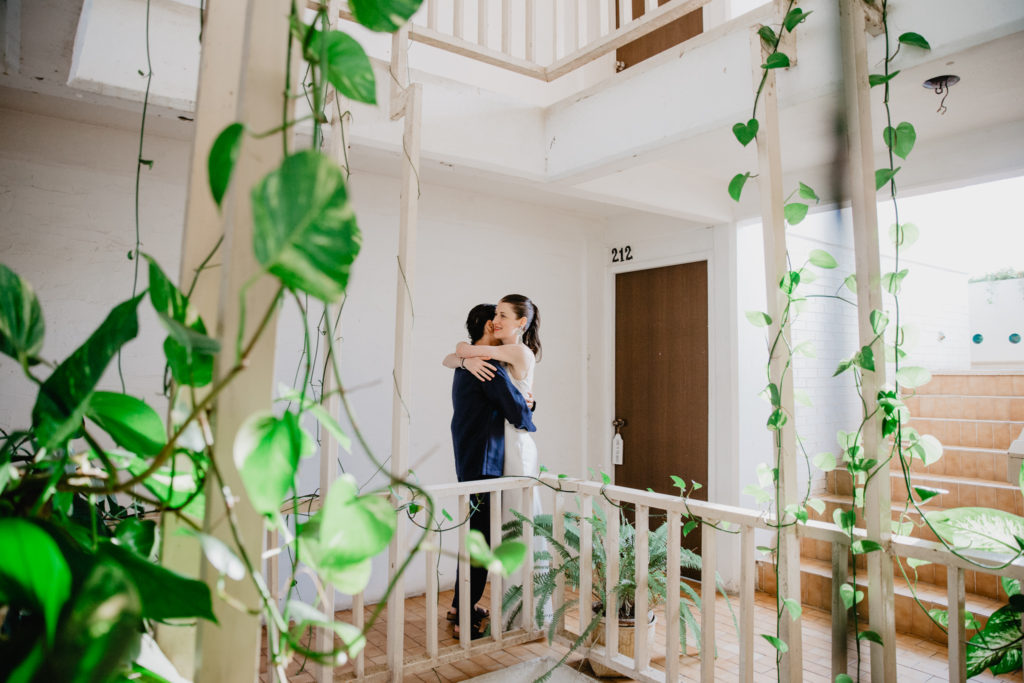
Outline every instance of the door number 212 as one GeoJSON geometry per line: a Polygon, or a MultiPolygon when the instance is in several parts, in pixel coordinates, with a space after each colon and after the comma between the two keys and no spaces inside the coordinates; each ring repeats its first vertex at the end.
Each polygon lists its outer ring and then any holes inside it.
{"type": "Polygon", "coordinates": [[[612,262],[615,263],[628,261],[633,259],[631,246],[628,245],[620,248],[612,247],[612,262]]]}

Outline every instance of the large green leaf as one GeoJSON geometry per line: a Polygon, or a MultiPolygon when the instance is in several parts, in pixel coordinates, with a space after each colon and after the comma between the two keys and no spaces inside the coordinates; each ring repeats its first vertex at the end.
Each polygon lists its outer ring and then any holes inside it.
{"type": "MultiPolygon", "coordinates": [[[[201,474],[191,459],[180,450],[174,457],[173,461],[160,467],[142,482],[143,486],[166,506],[176,508],[184,505],[183,511],[200,520],[204,518],[205,500],[203,492],[199,490],[201,474]]],[[[139,476],[149,468],[149,461],[134,454],[121,451],[108,451],[108,456],[122,467],[126,467],[133,476],[139,476]]]]}
{"type": "Polygon", "coordinates": [[[320,528],[322,516],[317,515],[301,527],[298,536],[299,556],[302,562],[316,569],[319,576],[343,593],[353,595],[362,591],[368,584],[372,574],[372,560],[368,558],[360,562],[352,563],[332,563],[325,560],[325,554],[320,542],[320,528]]]}
{"type": "Polygon", "coordinates": [[[899,36],[898,41],[902,44],[918,47],[927,50],[931,50],[930,45],[926,39],[920,34],[913,32],[906,32],[899,36]]]}
{"type": "Polygon", "coordinates": [[[370,104],[376,104],[376,94],[375,77],[370,61],[362,47],[354,38],[340,31],[330,31],[325,34],[320,31],[312,30],[307,55],[311,61],[319,62],[321,55],[326,55],[325,76],[340,94],[352,100],[370,104]],[[326,46],[322,43],[326,34],[326,46]]]}
{"type": "Polygon", "coordinates": [[[164,343],[164,350],[174,381],[180,385],[205,386],[212,381],[214,355],[219,351],[219,343],[207,335],[205,326],[196,309],[169,279],[152,257],[146,256],[149,263],[150,300],[161,322],[170,334],[164,343]]]}
{"type": "Polygon", "coordinates": [[[234,460],[253,506],[261,514],[272,517],[278,516],[282,502],[294,485],[294,480],[300,458],[314,450],[313,442],[300,426],[296,414],[286,411],[280,419],[269,413],[257,413],[244,422],[240,428],[234,443],[234,460]]]}
{"type": "Polygon", "coordinates": [[[395,511],[386,499],[375,495],[358,496],[355,479],[349,475],[344,475],[333,483],[324,501],[319,537],[324,556],[323,563],[339,567],[357,563],[374,556],[382,551],[390,541],[397,526],[397,517],[395,511]]]}
{"type": "Polygon", "coordinates": [[[784,215],[786,222],[792,225],[796,225],[803,221],[808,212],[808,204],[801,202],[792,202],[784,206],[784,215]]]}
{"type": "Polygon", "coordinates": [[[86,408],[86,415],[111,436],[118,445],[140,455],[154,455],[160,451],[166,443],[165,431],[163,423],[158,414],[142,400],[125,394],[97,391],[91,395],[86,408]]]}
{"type": "Polygon", "coordinates": [[[243,124],[235,122],[224,128],[214,141],[208,157],[208,179],[211,193],[217,205],[220,206],[230,180],[239,153],[241,140],[245,129],[243,124]]]}
{"type": "Polygon", "coordinates": [[[359,251],[361,238],[352,209],[348,201],[343,177],[336,163],[316,151],[304,150],[286,158],[279,168],[268,174],[252,191],[255,254],[260,263],[286,285],[327,301],[337,300],[345,291],[351,265],[359,251]]]}
{"type": "Polygon", "coordinates": [[[791,64],[790,58],[784,53],[780,52],[776,52],[770,55],[769,55],[762,67],[764,69],[788,68],[791,64]]]}
{"type": "Polygon", "coordinates": [[[420,7],[422,0],[351,0],[349,4],[353,14],[359,23],[372,30],[382,32],[393,32],[404,24],[420,7]]]}
{"type": "Polygon", "coordinates": [[[90,396],[110,361],[122,346],[138,334],[137,307],[144,294],[140,295],[116,306],[88,340],[59,365],[41,387],[32,414],[39,445],[51,449],[72,437],[79,428],[90,396]]]}
{"type": "Polygon", "coordinates": [[[47,642],[53,644],[59,615],[70,594],[71,582],[71,572],[56,542],[44,531],[30,522],[16,518],[0,518],[0,596],[5,596],[10,603],[40,610],[44,620],[47,642]]]}
{"type": "Polygon", "coordinates": [[[906,388],[914,388],[922,386],[931,381],[932,377],[930,372],[926,368],[915,366],[904,366],[898,370],[895,377],[897,382],[902,386],[906,388]]]}
{"type": "Polygon", "coordinates": [[[0,352],[26,363],[35,359],[42,347],[45,327],[40,304],[30,283],[19,276],[5,265],[0,264],[0,352]]]}
{"type": "Polygon", "coordinates": [[[981,507],[961,507],[927,512],[925,516],[932,525],[938,535],[957,548],[1006,553],[1015,553],[1020,548],[1017,538],[1024,539],[1024,518],[1005,511],[981,507]]]}
{"type": "Polygon", "coordinates": [[[751,117],[746,124],[742,122],[734,124],[732,130],[737,140],[744,146],[750,143],[756,136],[759,129],[759,123],[757,119],[751,117]]]}
{"type": "Polygon", "coordinates": [[[113,539],[114,543],[131,550],[141,557],[149,558],[155,545],[156,535],[156,522],[152,520],[143,520],[136,517],[128,517],[118,524],[113,539]]]}
{"type": "Polygon", "coordinates": [[[209,587],[203,582],[185,577],[139,556],[132,551],[107,541],[100,541],[98,555],[116,563],[123,569],[137,589],[141,603],[141,614],[143,618],[159,621],[174,619],[203,618],[213,622],[217,621],[212,610],[212,602],[209,587]]]}
{"type": "Polygon", "coordinates": [[[814,249],[809,252],[808,261],[812,264],[820,268],[827,269],[832,269],[836,268],[838,264],[835,258],[830,253],[820,249],[814,249]]]}
{"type": "Polygon", "coordinates": [[[886,127],[883,131],[883,139],[888,147],[899,157],[906,159],[910,152],[913,148],[916,141],[916,131],[913,125],[908,122],[902,122],[895,128],[891,127],[886,127]]]}
{"type": "Polygon", "coordinates": [[[115,680],[118,672],[124,670],[136,654],[143,631],[140,600],[134,585],[119,565],[109,561],[103,561],[96,564],[80,588],[76,589],[74,603],[66,619],[62,623],[53,655],[46,659],[36,680],[66,681],[70,683],[104,683],[115,680]]]}

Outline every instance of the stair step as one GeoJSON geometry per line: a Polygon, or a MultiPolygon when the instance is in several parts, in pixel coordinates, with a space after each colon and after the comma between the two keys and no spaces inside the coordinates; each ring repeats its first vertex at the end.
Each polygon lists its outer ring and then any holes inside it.
{"type": "Polygon", "coordinates": [[[940,394],[938,395],[919,395],[905,396],[904,401],[913,416],[927,418],[970,419],[1012,421],[1024,421],[1024,396],[965,396],[940,394]]]}
{"type": "MultiPolygon", "coordinates": [[[[942,643],[946,642],[946,634],[933,623],[914,601],[913,592],[902,576],[897,573],[894,577],[894,611],[897,631],[935,640],[942,643]]],[[[832,571],[831,562],[801,557],[801,603],[831,611],[832,571]]],[[[968,587],[966,607],[983,626],[989,616],[1005,604],[1005,599],[999,600],[973,594],[968,587]]],[[[918,581],[915,587],[916,594],[926,609],[947,609],[947,599],[945,587],[918,581]]],[[[776,589],[774,570],[770,562],[758,562],[758,589],[774,594],[776,589]]],[[[857,587],[865,592],[865,598],[858,606],[858,613],[866,619],[868,602],[867,574],[863,571],[857,571],[857,587]]],[[[992,575],[991,579],[998,583],[998,579],[992,575]]]]}
{"type": "Polygon", "coordinates": [[[922,434],[929,434],[936,437],[943,445],[1006,450],[1010,445],[1024,430],[1024,421],[982,420],[975,420],[944,418],[913,417],[908,424],[922,434]]]}
{"type": "Polygon", "coordinates": [[[914,390],[917,395],[993,396],[1024,396],[1024,375],[1018,372],[1004,373],[961,373],[935,374],[930,382],[914,390]]]}
{"type": "MultiPolygon", "coordinates": [[[[971,476],[939,474],[926,471],[911,473],[911,483],[913,487],[935,488],[946,492],[928,499],[929,506],[945,508],[982,506],[994,508],[1024,516],[1024,498],[1021,494],[1018,484],[971,476]]],[[[827,490],[832,494],[840,496],[852,496],[852,479],[846,470],[834,470],[826,474],[827,490]]],[[[891,471],[890,476],[891,487],[890,493],[893,503],[902,505],[908,496],[904,474],[900,471],[891,471]]]]}
{"type": "Polygon", "coordinates": [[[1012,477],[1008,477],[1008,458],[1006,450],[962,447],[958,446],[946,446],[940,459],[926,467],[920,459],[914,457],[911,462],[911,472],[944,475],[952,475],[996,481],[1017,482],[1018,473],[1014,472],[1012,477]]]}

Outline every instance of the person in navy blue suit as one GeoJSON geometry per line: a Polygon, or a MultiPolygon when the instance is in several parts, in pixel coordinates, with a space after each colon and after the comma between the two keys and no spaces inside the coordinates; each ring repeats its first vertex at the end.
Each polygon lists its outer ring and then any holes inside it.
{"type": "MultiPolygon", "coordinates": [[[[445,359],[444,364],[455,369],[452,387],[453,416],[451,426],[457,478],[460,482],[499,477],[503,475],[505,422],[529,432],[536,431],[528,401],[515,386],[501,363],[489,363],[487,358],[459,358],[453,354],[445,359]]],[[[472,344],[495,345],[500,343],[493,337],[492,324],[496,306],[489,304],[479,304],[470,311],[465,324],[472,344]]],[[[487,611],[476,606],[483,594],[487,578],[487,569],[472,566],[470,580],[470,603],[473,607],[473,638],[482,636],[482,623],[487,611]]],[[[479,530],[490,543],[490,495],[483,494],[471,496],[470,529],[479,530]]],[[[457,569],[456,590],[448,620],[458,623],[458,595],[459,577],[457,569]]]]}

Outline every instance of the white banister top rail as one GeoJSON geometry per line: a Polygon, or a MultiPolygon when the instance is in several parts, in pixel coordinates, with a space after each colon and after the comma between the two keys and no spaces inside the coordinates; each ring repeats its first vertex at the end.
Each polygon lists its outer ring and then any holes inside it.
{"type": "MultiPolygon", "coordinates": [[[[467,27],[466,8],[457,0],[452,9],[450,32],[442,30],[438,15],[438,2],[426,2],[423,17],[415,16],[409,26],[409,36],[411,40],[546,82],[553,81],[665,26],[685,15],[701,9],[713,0],[671,0],[660,5],[647,1],[645,13],[634,18],[630,2],[619,2],[620,15],[615,22],[615,0],[560,0],[558,5],[552,4],[553,11],[537,13],[533,0],[522,3],[503,0],[500,11],[491,13],[486,2],[481,1],[475,11],[477,27],[467,27]],[[537,61],[536,46],[541,44],[538,34],[542,26],[550,47],[550,58],[545,65],[537,61]],[[491,22],[497,22],[501,49],[491,47],[491,22]],[[560,35],[563,49],[559,50],[560,35]]],[[[773,4],[767,3],[747,14],[743,20],[749,24],[769,20],[773,4]]],[[[339,11],[342,19],[356,21],[346,2],[339,11]]],[[[320,6],[316,0],[307,0],[307,7],[314,8],[320,6]]]]}

